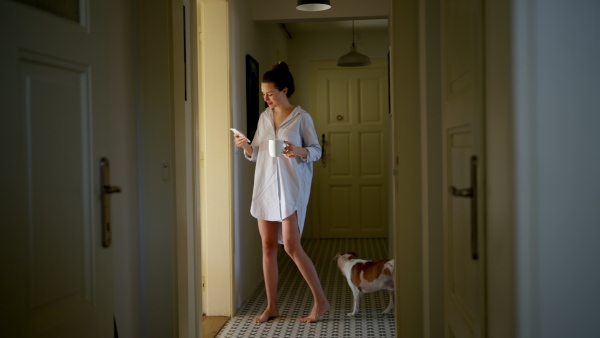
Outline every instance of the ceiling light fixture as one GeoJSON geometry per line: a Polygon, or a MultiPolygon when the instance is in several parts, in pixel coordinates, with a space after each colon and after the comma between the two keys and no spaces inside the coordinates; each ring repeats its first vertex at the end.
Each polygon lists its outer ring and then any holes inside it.
{"type": "Polygon", "coordinates": [[[327,10],[331,8],[330,1],[328,0],[317,1],[315,0],[298,0],[296,9],[298,10],[305,11],[322,11],[327,10]]]}
{"type": "Polygon", "coordinates": [[[352,22],[352,45],[350,49],[350,52],[340,57],[337,62],[337,66],[344,67],[355,67],[366,66],[371,65],[371,59],[366,55],[362,54],[358,52],[354,40],[354,19],[352,22]]]}

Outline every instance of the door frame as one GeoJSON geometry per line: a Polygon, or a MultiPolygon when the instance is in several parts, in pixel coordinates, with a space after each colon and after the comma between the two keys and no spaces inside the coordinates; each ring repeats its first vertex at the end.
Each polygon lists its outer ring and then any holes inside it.
{"type": "Polygon", "coordinates": [[[232,139],[229,129],[232,123],[232,114],[230,88],[230,60],[229,9],[227,0],[195,0],[197,7],[197,31],[194,35],[198,42],[194,59],[198,66],[194,74],[198,81],[197,94],[199,100],[197,109],[198,113],[198,133],[197,138],[199,155],[200,181],[199,199],[201,239],[199,247],[201,248],[201,267],[198,271],[202,276],[202,285],[203,295],[202,312],[209,316],[234,316],[237,309],[235,303],[233,187],[233,168],[232,139]]]}
{"type": "MultiPolygon", "coordinates": [[[[440,0],[411,0],[391,3],[390,22],[390,90],[392,99],[394,175],[394,205],[393,216],[394,256],[397,261],[396,280],[396,299],[403,299],[396,306],[397,337],[439,337],[439,327],[443,327],[444,314],[438,311],[443,305],[443,267],[440,262],[442,241],[439,222],[432,217],[441,213],[441,203],[434,195],[441,187],[441,171],[435,169],[438,161],[434,152],[441,152],[439,142],[427,134],[436,134],[441,120],[437,80],[439,69],[438,55],[439,13],[440,0]]],[[[512,8],[510,1],[483,0],[485,11],[485,98],[485,126],[487,159],[486,174],[486,217],[488,245],[487,262],[488,338],[514,336],[516,331],[515,260],[515,242],[514,176],[513,172],[515,152],[511,138],[514,133],[512,97],[511,60],[511,18],[520,14],[510,10],[524,11],[522,7],[512,8]]]]}
{"type": "Polygon", "coordinates": [[[395,283],[395,297],[398,301],[395,313],[398,338],[423,337],[424,310],[423,293],[423,276],[422,213],[421,135],[420,94],[419,31],[419,5],[421,0],[410,0],[406,1],[391,1],[390,24],[390,83],[392,122],[393,186],[393,226],[392,235],[394,240],[393,255],[396,260],[395,283]]]}
{"type": "Polygon", "coordinates": [[[441,13],[439,0],[426,0],[419,2],[419,27],[420,33],[419,53],[421,57],[420,62],[420,84],[421,154],[422,175],[421,180],[421,197],[422,209],[421,213],[423,257],[423,337],[444,337],[444,253],[443,200],[441,193],[443,189],[443,172],[442,168],[443,146],[442,134],[441,63],[441,13]]]}
{"type": "MultiPolygon", "coordinates": [[[[198,273],[200,269],[198,251],[198,223],[199,215],[197,189],[199,180],[196,139],[199,132],[193,122],[198,120],[196,103],[186,112],[183,94],[185,90],[185,79],[184,56],[183,5],[189,5],[190,30],[193,32],[195,2],[187,0],[147,0],[137,6],[139,47],[137,75],[138,79],[139,162],[140,172],[141,289],[142,335],[202,337],[198,273]]],[[[188,83],[188,92],[192,93],[197,84],[192,78],[188,83]]],[[[197,67],[192,56],[190,64],[192,71],[197,67]]],[[[189,43],[193,45],[193,38],[189,43]]]]}

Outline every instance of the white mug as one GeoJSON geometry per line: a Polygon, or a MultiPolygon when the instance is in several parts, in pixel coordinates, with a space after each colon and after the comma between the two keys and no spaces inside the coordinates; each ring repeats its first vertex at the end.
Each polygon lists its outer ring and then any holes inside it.
{"type": "Polygon", "coordinates": [[[271,157],[279,157],[281,154],[283,150],[283,140],[275,140],[271,139],[270,141],[269,139],[269,152],[271,157]]]}

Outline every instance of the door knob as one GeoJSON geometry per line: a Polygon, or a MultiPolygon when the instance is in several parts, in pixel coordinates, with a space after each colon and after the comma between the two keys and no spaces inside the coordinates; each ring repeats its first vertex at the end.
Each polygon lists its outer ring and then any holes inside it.
{"type": "Polygon", "coordinates": [[[110,195],[116,193],[120,193],[122,189],[118,186],[110,186],[110,163],[108,159],[103,157],[100,161],[101,188],[101,198],[102,220],[102,245],[108,248],[111,244],[111,214],[110,195]]]}

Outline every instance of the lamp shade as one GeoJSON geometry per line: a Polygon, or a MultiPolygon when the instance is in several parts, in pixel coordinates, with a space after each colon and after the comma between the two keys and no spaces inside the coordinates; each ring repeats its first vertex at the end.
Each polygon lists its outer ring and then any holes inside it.
{"type": "Polygon", "coordinates": [[[353,43],[351,47],[350,52],[340,57],[337,62],[337,66],[344,67],[355,67],[366,66],[371,65],[371,59],[366,55],[362,54],[358,52],[355,44],[353,43]]]}
{"type": "Polygon", "coordinates": [[[331,8],[330,1],[328,0],[316,1],[318,0],[298,0],[296,9],[298,10],[305,11],[320,11],[327,10],[331,8]]]}

